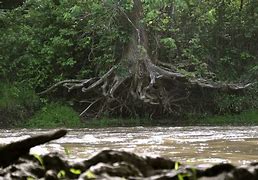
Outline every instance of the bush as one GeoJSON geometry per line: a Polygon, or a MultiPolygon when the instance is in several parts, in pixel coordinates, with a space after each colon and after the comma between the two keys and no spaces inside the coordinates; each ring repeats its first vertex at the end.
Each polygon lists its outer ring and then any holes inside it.
{"type": "Polygon", "coordinates": [[[45,106],[30,119],[25,123],[25,127],[36,128],[47,128],[66,127],[79,127],[81,124],[79,116],[73,109],[65,105],[64,105],[57,103],[52,103],[45,106]]]}
{"type": "Polygon", "coordinates": [[[258,85],[256,84],[255,84],[251,86],[251,87],[241,94],[216,94],[214,100],[216,108],[216,113],[219,114],[235,113],[239,113],[248,110],[256,109],[258,108],[258,104],[257,100],[258,96],[258,85]]]}
{"type": "Polygon", "coordinates": [[[38,97],[35,93],[35,92],[25,87],[20,87],[10,84],[0,84],[0,126],[2,127],[6,127],[11,126],[18,122],[20,122],[28,118],[33,115],[35,111],[39,109],[40,102],[38,97]]]}

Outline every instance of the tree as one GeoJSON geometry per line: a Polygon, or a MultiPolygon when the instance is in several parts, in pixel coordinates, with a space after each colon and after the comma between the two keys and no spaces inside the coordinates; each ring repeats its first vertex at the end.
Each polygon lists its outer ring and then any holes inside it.
{"type": "Polygon", "coordinates": [[[12,9],[22,5],[23,4],[25,0],[3,0],[1,1],[0,2],[0,9],[12,9]]]}
{"type": "Polygon", "coordinates": [[[39,94],[43,95],[50,92],[58,86],[63,86],[67,88],[70,93],[75,91],[80,92],[80,102],[86,102],[86,108],[81,112],[80,116],[100,116],[107,112],[112,115],[132,115],[130,116],[146,115],[155,117],[180,113],[180,109],[187,108],[189,99],[197,95],[202,91],[210,91],[235,92],[249,87],[252,84],[229,84],[210,81],[203,78],[196,78],[177,72],[175,69],[167,67],[173,67],[173,63],[162,67],[158,64],[159,60],[155,58],[152,53],[152,48],[150,45],[150,36],[146,29],[146,25],[143,21],[144,9],[142,0],[134,0],[127,2],[130,11],[126,11],[118,6],[115,7],[119,13],[120,19],[124,20],[123,26],[129,29],[129,41],[126,46],[126,50],[122,54],[116,64],[103,75],[100,77],[95,77],[79,80],[74,79],[61,81],[39,94]]]}

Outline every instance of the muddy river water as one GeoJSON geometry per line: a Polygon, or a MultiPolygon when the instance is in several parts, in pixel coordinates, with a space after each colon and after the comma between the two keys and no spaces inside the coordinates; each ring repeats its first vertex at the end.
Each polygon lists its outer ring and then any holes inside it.
{"type": "MultiPolygon", "coordinates": [[[[206,127],[194,126],[192,127],[133,127],[127,128],[123,127],[96,129],[68,129],[69,133],[66,137],[53,141],[44,145],[38,146],[31,149],[31,153],[42,154],[50,152],[58,152],[63,154],[73,160],[86,159],[104,149],[108,149],[123,150],[136,153],[140,155],[157,156],[162,156],[190,164],[207,164],[214,163],[229,162],[237,165],[252,162],[258,162],[258,126],[248,126],[234,127],[230,126],[222,127],[206,127]]],[[[32,136],[33,135],[50,132],[49,130],[39,129],[12,129],[10,130],[0,130],[0,144],[5,144],[32,136]]]]}

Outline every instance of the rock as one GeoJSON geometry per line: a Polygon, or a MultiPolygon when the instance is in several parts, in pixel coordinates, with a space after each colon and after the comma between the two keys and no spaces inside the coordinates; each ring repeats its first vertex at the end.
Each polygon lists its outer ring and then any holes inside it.
{"type": "Polygon", "coordinates": [[[237,168],[235,169],[227,175],[227,179],[230,180],[257,180],[258,178],[257,174],[253,174],[250,172],[249,172],[248,168],[244,168],[240,167],[241,168],[237,168]]]}
{"type": "Polygon", "coordinates": [[[122,151],[105,150],[88,160],[84,161],[84,167],[87,169],[92,166],[95,165],[100,162],[105,163],[111,164],[119,162],[126,162],[134,166],[138,169],[140,170],[140,171],[143,175],[147,175],[147,172],[154,169],[147,163],[143,157],[140,157],[132,153],[130,153],[122,151]]]}
{"type": "Polygon", "coordinates": [[[47,170],[44,177],[45,179],[46,180],[58,180],[57,172],[54,170],[47,170]]]}
{"type": "Polygon", "coordinates": [[[24,157],[19,159],[17,162],[3,169],[1,169],[1,173],[2,172],[0,176],[7,180],[10,179],[26,179],[30,177],[31,178],[38,179],[36,178],[43,177],[45,173],[45,172],[44,168],[38,163],[36,159],[32,158],[34,157],[28,155],[24,157]]]}
{"type": "Polygon", "coordinates": [[[65,160],[64,160],[63,156],[57,153],[49,153],[49,154],[42,156],[42,160],[44,165],[44,168],[47,170],[54,170],[58,172],[61,170],[65,170],[69,169],[68,164],[69,163],[65,160]]]}
{"type": "Polygon", "coordinates": [[[27,179],[44,179],[48,180],[67,179],[75,179],[84,180],[88,179],[119,180],[174,180],[180,180],[184,179],[195,180],[258,180],[258,163],[252,163],[249,165],[237,167],[231,164],[218,164],[210,167],[198,168],[198,166],[188,166],[172,160],[163,158],[142,157],[135,154],[123,151],[106,150],[102,151],[93,157],[78,163],[71,163],[59,154],[55,153],[50,153],[46,155],[37,157],[32,155],[28,155],[28,149],[33,145],[57,138],[63,136],[67,131],[59,131],[49,135],[43,135],[27,139],[19,142],[14,145],[8,145],[0,150],[4,155],[8,154],[7,158],[0,156],[0,163],[2,167],[0,170],[0,180],[27,179]],[[15,151],[15,147],[23,151],[18,153],[14,153],[15,158],[9,156],[15,151]],[[22,147],[18,147],[16,146],[21,143],[22,147]],[[7,149],[11,150],[9,155],[7,149]],[[26,145],[27,142],[30,145],[26,145]]]}
{"type": "Polygon", "coordinates": [[[214,177],[221,174],[230,172],[236,168],[233,165],[229,164],[218,164],[206,169],[203,171],[198,171],[198,172],[197,176],[200,177],[214,177]]]}

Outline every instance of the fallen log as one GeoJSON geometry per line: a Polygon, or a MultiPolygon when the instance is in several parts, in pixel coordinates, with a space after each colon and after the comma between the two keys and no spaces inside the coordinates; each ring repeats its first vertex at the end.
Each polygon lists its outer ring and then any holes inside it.
{"type": "Polygon", "coordinates": [[[40,135],[33,137],[28,138],[20,141],[11,143],[0,148],[0,167],[5,167],[13,163],[21,157],[29,153],[30,149],[31,148],[38,145],[44,144],[52,140],[58,139],[66,135],[67,131],[65,130],[58,130],[58,131],[48,134],[40,135]]]}

